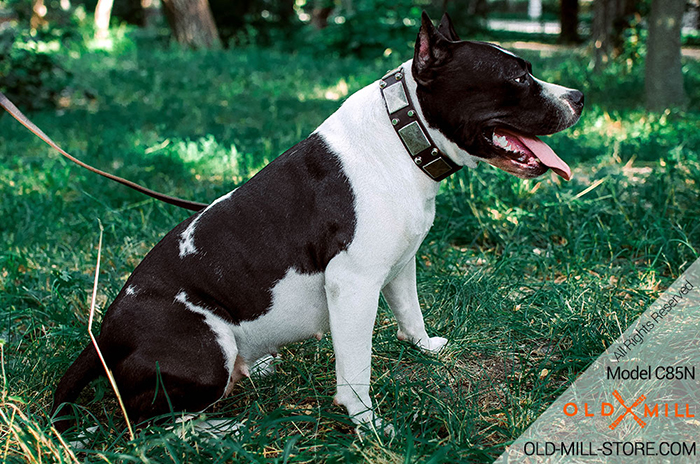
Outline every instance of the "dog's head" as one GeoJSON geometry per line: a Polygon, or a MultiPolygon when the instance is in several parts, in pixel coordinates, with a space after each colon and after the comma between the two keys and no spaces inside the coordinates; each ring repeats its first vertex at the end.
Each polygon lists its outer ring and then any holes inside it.
{"type": "Polygon", "coordinates": [[[469,154],[484,160],[496,167],[522,178],[533,178],[541,175],[550,168],[568,181],[571,175],[569,167],[543,142],[535,136],[547,135],[566,129],[577,122],[581,114],[584,98],[581,92],[539,80],[533,76],[529,62],[495,45],[481,42],[461,41],[454,30],[449,18],[446,14],[436,30],[427,15],[423,13],[421,28],[417,39],[412,67],[412,73],[417,85],[416,94],[428,125],[442,132],[447,138],[469,154]]]}

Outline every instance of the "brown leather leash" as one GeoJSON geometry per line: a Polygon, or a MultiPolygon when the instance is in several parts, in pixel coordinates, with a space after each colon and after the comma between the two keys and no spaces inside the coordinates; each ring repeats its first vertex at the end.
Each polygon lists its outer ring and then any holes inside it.
{"type": "Polygon", "coordinates": [[[74,157],[65,151],[58,145],[22,113],[5,95],[0,92],[0,104],[6,111],[38,137],[57,151],[69,160],[90,171],[117,182],[158,200],[183,208],[194,211],[200,211],[209,205],[182,199],[163,194],[149,189],[133,182],[100,170],[89,165],[74,157]]]}

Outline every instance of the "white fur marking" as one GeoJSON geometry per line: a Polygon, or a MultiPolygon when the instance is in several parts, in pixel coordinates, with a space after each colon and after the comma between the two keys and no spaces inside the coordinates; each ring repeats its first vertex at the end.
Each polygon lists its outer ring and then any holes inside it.
{"type": "Polygon", "coordinates": [[[188,300],[187,295],[183,290],[175,296],[175,301],[181,303],[189,310],[203,316],[207,324],[216,335],[219,344],[222,350],[225,360],[225,366],[229,374],[229,379],[234,368],[234,365],[238,350],[233,330],[233,325],[220,318],[207,309],[192,303],[188,300]]]}
{"type": "Polygon", "coordinates": [[[206,212],[219,203],[228,199],[232,195],[235,189],[214,201],[195,218],[191,222],[181,235],[181,239],[179,245],[179,255],[181,259],[189,255],[198,253],[194,243],[194,235],[196,228],[198,222],[206,212]]]}
{"type": "Polygon", "coordinates": [[[131,285],[130,285],[126,288],[125,293],[128,296],[135,296],[138,294],[138,290],[135,286],[131,285]]]}
{"type": "Polygon", "coordinates": [[[192,221],[181,235],[181,240],[179,246],[179,254],[180,258],[184,258],[186,256],[191,254],[195,254],[197,251],[194,245],[194,234],[196,226],[199,216],[192,221]]]}
{"type": "MultiPolygon", "coordinates": [[[[325,288],[336,360],[337,393],[335,397],[338,404],[344,405],[355,423],[372,423],[374,419],[369,388],[371,365],[371,335],[380,289],[397,275],[413,257],[433,222],[435,211],[435,197],[440,186],[416,167],[391,125],[378,84],[363,88],[349,98],[339,110],[328,118],[316,131],[339,158],[355,195],[356,226],[354,238],[346,250],[335,256],[326,267],[325,288]]],[[[466,164],[469,156],[435,129],[428,129],[438,147],[459,164],[466,164]]],[[[415,102],[415,82],[411,77],[409,62],[403,65],[406,84],[415,102]]],[[[424,118],[417,105],[418,116],[424,118]]]]}

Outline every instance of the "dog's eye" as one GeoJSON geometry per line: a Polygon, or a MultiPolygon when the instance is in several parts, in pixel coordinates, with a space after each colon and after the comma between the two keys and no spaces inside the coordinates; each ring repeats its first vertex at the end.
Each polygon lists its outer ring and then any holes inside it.
{"type": "Polygon", "coordinates": [[[523,75],[512,79],[519,84],[522,84],[527,82],[527,75],[523,75]]]}

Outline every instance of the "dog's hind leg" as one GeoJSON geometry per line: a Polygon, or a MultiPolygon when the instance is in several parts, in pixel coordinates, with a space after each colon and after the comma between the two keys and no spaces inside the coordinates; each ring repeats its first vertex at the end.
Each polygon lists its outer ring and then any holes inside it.
{"type": "Polygon", "coordinates": [[[205,307],[191,302],[183,291],[176,298],[174,302],[144,301],[130,305],[123,301],[120,308],[108,314],[103,324],[101,338],[109,349],[103,350],[121,393],[130,418],[138,423],[149,418],[171,412],[201,412],[223,396],[233,376],[238,347],[230,324],[205,307]]]}
{"type": "Polygon", "coordinates": [[[231,378],[231,374],[225,367],[224,360],[217,342],[210,338],[194,337],[187,344],[177,341],[169,346],[160,345],[157,350],[139,349],[120,362],[113,371],[130,417],[137,424],[151,418],[169,413],[194,412],[201,412],[223,397],[231,378]],[[168,356],[163,355],[164,350],[168,350],[168,356]]]}
{"type": "Polygon", "coordinates": [[[391,282],[384,287],[382,292],[398,322],[399,329],[397,335],[400,340],[410,341],[425,351],[436,353],[442,349],[448,340],[441,337],[429,337],[426,331],[417,293],[416,278],[416,268],[415,259],[412,259],[391,282]]]}

